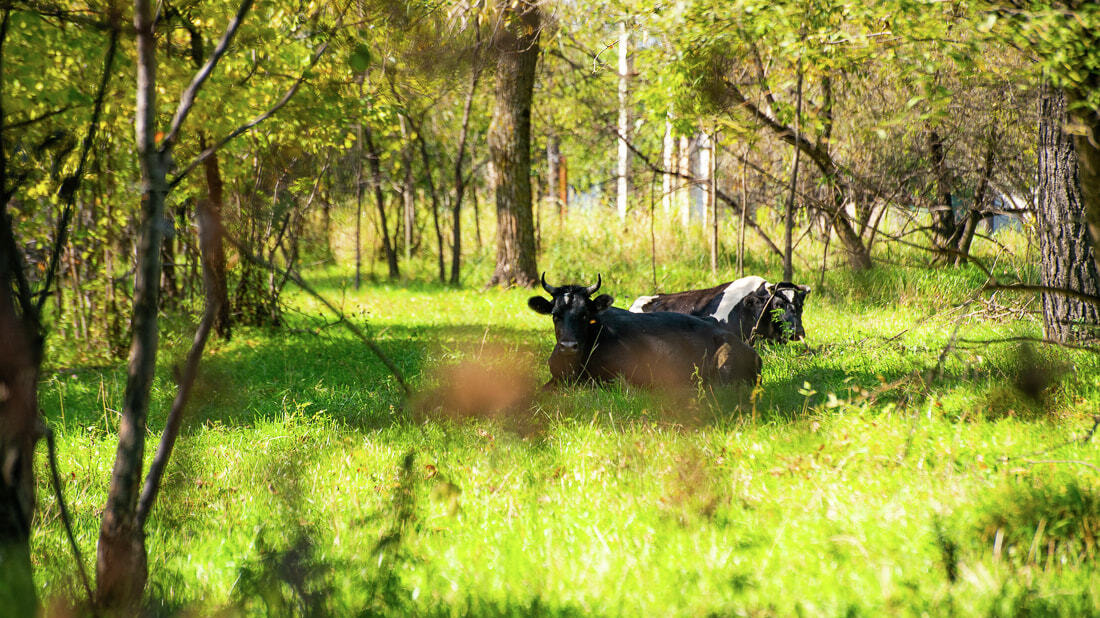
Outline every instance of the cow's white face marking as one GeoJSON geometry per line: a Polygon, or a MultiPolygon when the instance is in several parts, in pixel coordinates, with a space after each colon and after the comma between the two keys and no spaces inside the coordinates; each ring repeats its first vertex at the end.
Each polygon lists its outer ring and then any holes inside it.
{"type": "Polygon", "coordinates": [[[786,296],[789,301],[793,303],[795,300],[795,290],[788,289],[781,292],[784,296],[786,296]]]}
{"type": "Polygon", "coordinates": [[[747,296],[759,288],[761,284],[766,282],[762,277],[756,276],[748,276],[730,283],[723,292],[719,306],[710,316],[723,323],[728,323],[730,314],[735,306],[747,296]]]}
{"type": "Polygon", "coordinates": [[[644,308],[648,303],[657,298],[657,296],[642,296],[636,299],[629,309],[630,312],[640,313],[644,313],[644,308]]]}

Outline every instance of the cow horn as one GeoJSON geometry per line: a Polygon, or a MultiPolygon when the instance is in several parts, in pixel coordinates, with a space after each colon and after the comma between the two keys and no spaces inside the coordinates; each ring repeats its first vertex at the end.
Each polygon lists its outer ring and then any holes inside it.
{"type": "Polygon", "coordinates": [[[586,287],[586,293],[590,296],[596,292],[601,287],[602,281],[602,277],[598,272],[597,279],[597,283],[592,286],[586,287]]]}
{"type": "Polygon", "coordinates": [[[558,288],[551,286],[546,282],[545,277],[545,272],[543,272],[540,279],[541,280],[541,284],[545,291],[553,297],[557,292],[558,288]]]}

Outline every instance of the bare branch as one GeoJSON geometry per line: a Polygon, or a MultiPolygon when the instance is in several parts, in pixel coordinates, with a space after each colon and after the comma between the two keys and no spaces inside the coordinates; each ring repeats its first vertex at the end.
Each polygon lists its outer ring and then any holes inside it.
{"type": "Polygon", "coordinates": [[[301,289],[319,301],[337,317],[339,322],[357,338],[364,343],[387,368],[397,381],[407,397],[411,394],[411,389],[407,383],[401,371],[373,340],[369,337],[357,326],[353,323],[337,308],[323,296],[316,291],[296,273],[290,269],[283,269],[250,252],[234,237],[226,235],[228,242],[235,247],[241,256],[254,264],[271,270],[291,280],[301,289]]]}
{"type": "Polygon", "coordinates": [[[168,152],[174,144],[183,123],[192,109],[197,95],[227,50],[241,24],[254,3],[254,0],[243,0],[236,14],[209,58],[196,74],[181,96],[179,105],[173,118],[169,129],[159,148],[161,153],[168,152]]]}
{"type": "Polygon", "coordinates": [[[191,347],[189,351],[175,397],[158,448],[146,477],[138,504],[136,516],[138,528],[143,529],[160,487],[161,481],[182,424],[183,412],[197,376],[199,362],[217,314],[216,304],[207,303],[202,319],[198,327],[191,347]]]}
{"type": "Polygon", "coordinates": [[[178,174],[168,182],[169,190],[179,184],[187,175],[208,158],[229,142],[268,119],[289,102],[294,96],[310,72],[316,65],[329,47],[329,41],[325,41],[314,54],[306,68],[294,83],[272,107],[262,114],[234,130],[216,142],[201,153],[193,160],[178,174]]]}
{"type": "Polygon", "coordinates": [[[1096,296],[1067,288],[1061,288],[1038,285],[1026,284],[998,284],[994,282],[986,284],[983,288],[985,290],[1004,290],[1026,292],[1035,292],[1055,294],[1076,299],[1089,304],[1100,306],[1100,296],[1096,296]]]}

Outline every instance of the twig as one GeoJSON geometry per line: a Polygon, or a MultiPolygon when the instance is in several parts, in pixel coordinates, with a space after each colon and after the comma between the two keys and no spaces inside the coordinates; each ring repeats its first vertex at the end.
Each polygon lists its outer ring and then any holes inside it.
{"type": "Polygon", "coordinates": [[[1100,466],[1088,462],[1077,460],[1030,460],[1024,459],[1019,461],[1030,465],[1043,464],[1072,464],[1085,466],[1095,470],[1100,471],[1100,466]]]}
{"type": "Polygon", "coordinates": [[[168,182],[168,188],[172,189],[177,185],[192,171],[226,144],[232,140],[270,118],[293,98],[310,72],[329,48],[329,40],[321,45],[299,77],[274,105],[266,111],[248,122],[240,126],[216,142],[201,153],[194,159],[178,174],[168,182]]]}
{"type": "Polygon", "coordinates": [[[976,345],[999,343],[1011,343],[1020,342],[1037,343],[1090,352],[1096,354],[1100,354],[1100,347],[1062,342],[1050,339],[1022,336],[1015,336],[996,339],[984,340],[959,339],[961,343],[976,345]]]}
{"type": "Polygon", "coordinates": [[[52,429],[48,425],[45,430],[51,478],[59,508],[60,514],[74,557],[81,582],[88,599],[88,606],[93,607],[93,596],[86,572],[82,555],[74,536],[70,515],[63,494],[57,463],[55,437],[52,429]]]}
{"type": "Polygon", "coordinates": [[[151,464],[139,499],[136,516],[138,529],[143,529],[159,490],[162,478],[179,433],[182,422],[183,412],[197,376],[199,363],[215,319],[218,309],[217,305],[208,303],[185,362],[184,368],[157,451],[151,464]]]}
{"type": "Polygon", "coordinates": [[[365,344],[386,367],[394,377],[406,395],[411,396],[412,392],[401,371],[373,340],[368,337],[360,328],[346,318],[344,313],[316,291],[296,273],[289,269],[282,269],[245,249],[234,237],[226,235],[226,240],[235,247],[240,255],[251,262],[264,268],[270,269],[294,282],[298,287],[319,301],[335,315],[340,323],[365,344]]]}

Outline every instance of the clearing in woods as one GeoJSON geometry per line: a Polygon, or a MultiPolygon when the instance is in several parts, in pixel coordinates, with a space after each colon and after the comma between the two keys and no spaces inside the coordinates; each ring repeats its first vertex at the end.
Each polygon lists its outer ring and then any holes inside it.
{"type": "MultiPolygon", "coordinates": [[[[764,379],[755,393],[697,391],[670,396],[611,385],[528,395],[549,376],[544,363],[553,342],[551,322],[525,307],[531,290],[482,291],[419,283],[367,285],[355,293],[347,268],[316,269],[306,275],[369,331],[409,377],[419,395],[407,407],[387,370],[304,294],[291,292],[285,331],[239,329],[231,342],[211,342],[192,409],[149,528],[150,602],[157,614],[192,608],[204,614],[235,604],[254,614],[511,615],[1083,615],[1100,613],[1100,437],[1085,441],[1100,401],[1100,357],[1093,352],[973,342],[1042,334],[1026,298],[976,294],[985,279],[978,269],[930,269],[911,261],[858,275],[831,269],[818,287],[816,269],[802,281],[814,286],[805,314],[807,342],[761,349],[764,379]]],[[[56,431],[79,543],[92,557],[115,448],[124,370],[74,358],[50,369],[40,399],[56,431]]],[[[630,246],[592,232],[579,241],[546,240],[543,261],[552,283],[591,279],[599,269],[618,307],[652,291],[645,238],[630,246]]],[[[37,471],[42,520],[33,543],[38,583],[47,600],[78,590],[45,468],[37,471]]],[[[191,325],[179,319],[166,332],[150,427],[158,433],[174,390],[171,368],[187,349],[191,325]]],[[[701,249],[658,272],[665,291],[715,284],[711,278],[701,249]]],[[[777,265],[752,263],[755,274],[776,276],[777,265]]],[[[473,263],[472,281],[488,272],[491,259],[473,263]]],[[[1020,270],[1027,259],[1005,259],[998,268],[1020,270]]]]}

